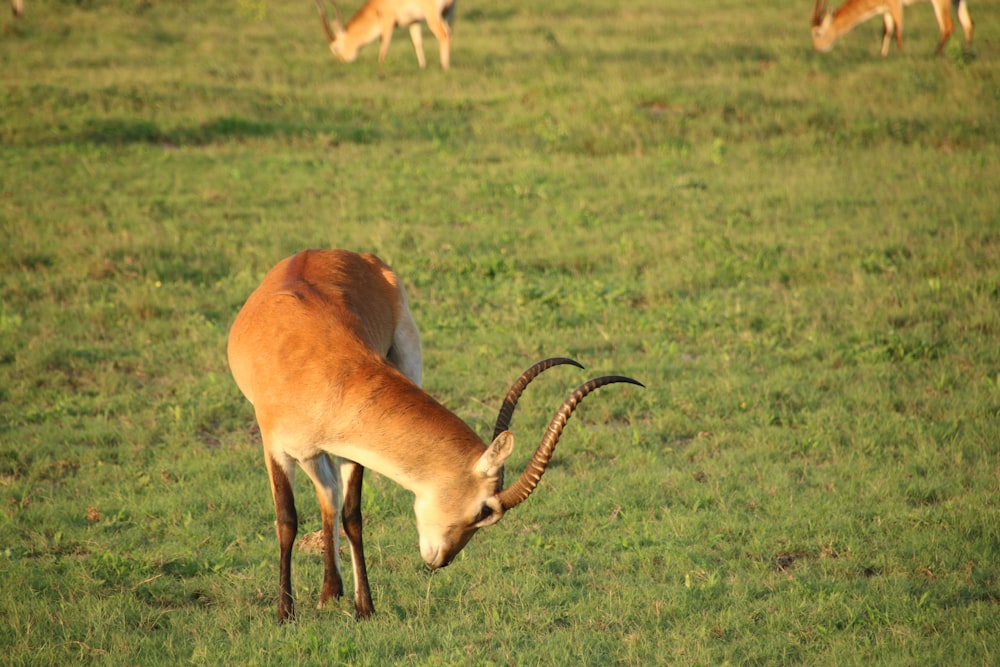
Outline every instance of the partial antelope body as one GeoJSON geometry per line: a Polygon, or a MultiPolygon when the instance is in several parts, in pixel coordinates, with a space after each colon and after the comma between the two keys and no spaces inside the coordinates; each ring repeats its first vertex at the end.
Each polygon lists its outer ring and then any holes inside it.
{"type": "Polygon", "coordinates": [[[279,554],[279,619],[285,621],[294,615],[291,579],[291,556],[298,525],[291,482],[297,463],[313,481],[321,508],[325,571],[320,605],[344,592],[338,563],[337,496],[343,487],[342,515],[353,562],[356,616],[365,618],[374,612],[364,559],[360,505],[363,468],[372,468],[413,492],[421,556],[431,570],[448,565],[478,529],[498,522],[506,511],[523,502],[537,486],[564,427],[580,400],[599,387],[620,382],[642,385],[629,377],[601,376],[578,387],[559,408],[526,469],[514,483],[503,489],[503,466],[514,446],[514,437],[507,429],[520,395],[533,378],[554,365],[579,364],[567,358],[548,359],[532,366],[511,386],[498,416],[494,437],[489,447],[461,420],[420,388],[422,370],[419,336],[400,279],[374,255],[337,250],[308,250],[283,260],[270,270],[239,312],[229,334],[228,359],[236,383],[254,407],[260,429],[275,507],[279,554]]]}
{"type": "Polygon", "coordinates": [[[950,5],[955,4],[959,21],[964,30],[966,46],[971,45],[974,27],[968,9],[966,0],[849,0],[832,12],[827,11],[826,0],[816,0],[812,17],[812,37],[814,48],[818,51],[831,51],[835,41],[861,23],[879,14],[883,17],[884,28],[881,55],[887,56],[891,37],[895,34],[898,50],[902,50],[903,7],[926,1],[931,1],[940,30],[940,39],[935,53],[941,53],[953,30],[950,5]]]}
{"type": "Polygon", "coordinates": [[[11,7],[12,13],[15,18],[22,16],[24,11],[23,0],[11,0],[11,7]]]}
{"type": "Polygon", "coordinates": [[[314,0],[318,9],[331,52],[342,61],[354,62],[360,48],[381,37],[378,59],[379,63],[384,63],[395,27],[408,27],[420,68],[424,68],[426,64],[422,41],[421,21],[425,21],[438,42],[441,67],[448,70],[450,63],[450,52],[451,24],[457,0],[369,0],[344,26],[342,15],[336,1],[332,0],[337,14],[337,21],[330,22],[321,0],[314,0]]]}

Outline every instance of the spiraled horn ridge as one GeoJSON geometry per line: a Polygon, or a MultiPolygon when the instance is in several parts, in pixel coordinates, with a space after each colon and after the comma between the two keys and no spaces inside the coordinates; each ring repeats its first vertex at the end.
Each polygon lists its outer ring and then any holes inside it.
{"type": "Polygon", "coordinates": [[[546,370],[559,365],[572,365],[582,369],[584,368],[580,363],[572,359],[564,357],[552,357],[536,363],[522,373],[519,377],[511,386],[501,406],[491,440],[495,439],[502,432],[508,429],[518,401],[524,390],[532,380],[546,370]]]}
{"type": "Polygon", "coordinates": [[[815,2],[811,19],[811,25],[815,27],[821,24],[827,12],[827,0],[815,0],[815,2]]]}
{"type": "Polygon", "coordinates": [[[611,375],[593,379],[581,385],[567,397],[550,422],[542,439],[532,458],[518,479],[507,488],[498,493],[499,502],[506,510],[515,507],[526,499],[536,488],[550,461],[562,432],[570,417],[583,398],[598,388],[615,383],[627,383],[645,387],[641,382],[625,376],[611,375]]]}
{"type": "Polygon", "coordinates": [[[330,24],[329,17],[323,5],[320,0],[314,0],[314,3],[317,9],[328,43],[335,41],[335,36],[330,24]]]}

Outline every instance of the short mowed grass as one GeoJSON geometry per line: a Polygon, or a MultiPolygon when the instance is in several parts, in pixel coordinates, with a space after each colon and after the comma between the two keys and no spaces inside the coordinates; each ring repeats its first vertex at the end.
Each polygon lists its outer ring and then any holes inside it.
{"type": "MultiPolygon", "coordinates": [[[[977,42],[966,51],[957,33],[941,57],[932,57],[938,30],[928,4],[906,8],[906,52],[879,58],[880,22],[865,23],[825,55],[810,51],[807,2],[662,1],[460,2],[450,72],[439,71],[435,40],[427,34],[428,69],[420,72],[403,30],[380,68],[372,44],[352,66],[331,61],[312,3],[28,0],[24,19],[0,18],[0,646],[4,664],[685,665],[992,665],[1000,662],[1000,28],[993,4],[972,2],[977,42]],[[588,369],[554,368],[528,389],[513,423],[518,445],[510,470],[520,471],[559,402],[577,384],[599,373],[627,373],[647,386],[602,388],[579,407],[536,494],[494,528],[482,531],[451,566],[430,576],[419,559],[410,493],[369,471],[363,505],[376,618],[357,623],[349,599],[318,611],[321,556],[295,552],[296,623],[276,623],[277,555],[271,500],[253,415],[228,374],[224,345],[231,320],[270,265],[307,246],[375,251],[404,278],[423,337],[426,388],[486,437],[508,384],[537,358],[569,354],[588,369]]],[[[296,483],[303,533],[319,528],[317,503],[303,475],[296,483]]]]}

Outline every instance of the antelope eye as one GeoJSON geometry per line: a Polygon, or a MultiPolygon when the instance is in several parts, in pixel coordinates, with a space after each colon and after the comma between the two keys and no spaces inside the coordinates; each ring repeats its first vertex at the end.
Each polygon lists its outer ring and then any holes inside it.
{"type": "Polygon", "coordinates": [[[483,505],[479,513],[474,520],[475,525],[476,524],[480,523],[488,518],[493,514],[494,510],[488,505],[483,505]]]}

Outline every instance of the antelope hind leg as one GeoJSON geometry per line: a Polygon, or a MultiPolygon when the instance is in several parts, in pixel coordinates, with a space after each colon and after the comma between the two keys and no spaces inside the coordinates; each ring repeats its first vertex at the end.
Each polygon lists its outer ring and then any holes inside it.
{"type": "Polygon", "coordinates": [[[332,464],[329,457],[324,454],[316,458],[302,463],[302,468],[310,478],[315,488],[321,511],[322,521],[321,540],[324,559],[324,580],[319,605],[321,607],[332,598],[340,598],[343,593],[343,584],[340,572],[339,555],[339,533],[337,503],[341,482],[339,472],[332,464]]]}
{"type": "Polygon", "coordinates": [[[294,464],[287,456],[279,456],[281,461],[277,460],[274,455],[267,454],[267,464],[275,507],[277,536],[279,544],[279,592],[278,615],[279,622],[293,620],[295,615],[291,578],[291,568],[292,548],[297,532],[298,521],[294,501],[292,482],[294,478],[294,464]]]}

